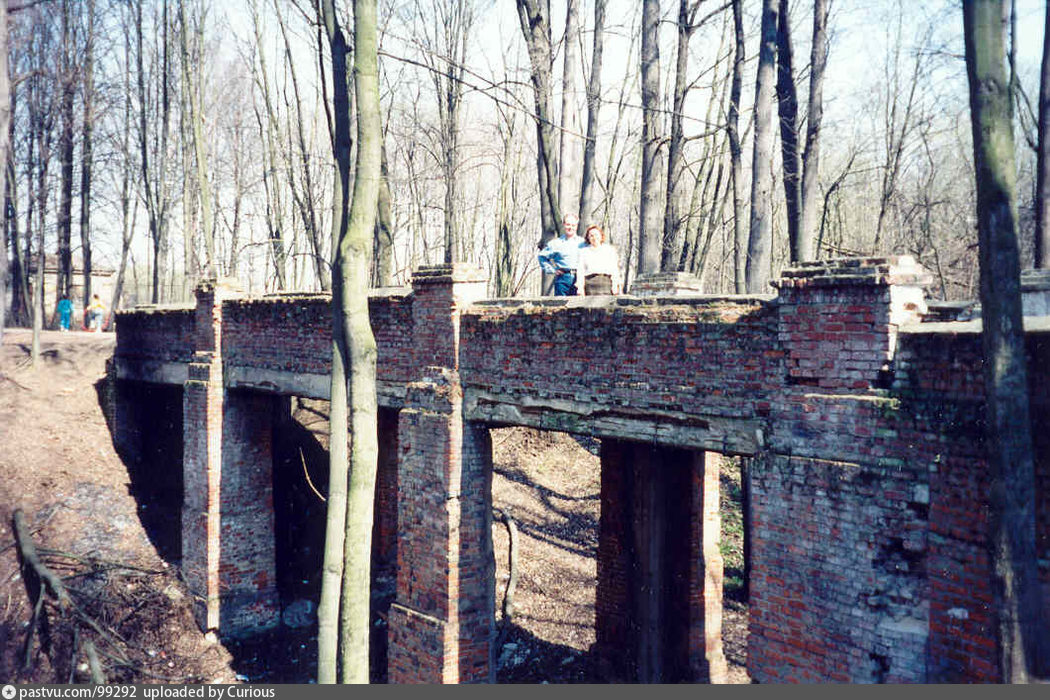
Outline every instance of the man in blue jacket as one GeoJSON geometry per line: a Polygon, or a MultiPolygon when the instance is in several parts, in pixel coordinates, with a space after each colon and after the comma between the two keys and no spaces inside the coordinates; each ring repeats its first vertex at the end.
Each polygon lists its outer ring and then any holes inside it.
{"type": "Polygon", "coordinates": [[[577,294],[576,277],[580,248],[587,245],[577,234],[579,218],[576,214],[568,213],[563,218],[564,235],[551,240],[540,252],[538,258],[542,271],[555,275],[554,282],[554,296],[571,296],[577,294]]]}

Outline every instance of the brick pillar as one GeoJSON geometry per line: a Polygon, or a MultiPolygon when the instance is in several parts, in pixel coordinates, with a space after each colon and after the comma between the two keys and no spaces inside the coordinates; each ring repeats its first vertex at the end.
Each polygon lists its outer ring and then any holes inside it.
{"type": "Polygon", "coordinates": [[[602,667],[617,680],[633,682],[725,681],[726,667],[721,638],[722,559],[718,546],[720,523],[718,512],[718,455],[608,440],[603,440],[601,501],[596,608],[596,635],[602,667]]]}
{"type": "Polygon", "coordinates": [[[485,272],[474,266],[456,264],[422,268],[413,278],[413,334],[415,360],[422,380],[411,384],[399,419],[397,593],[389,613],[388,679],[392,683],[449,683],[494,681],[493,648],[495,592],[491,537],[491,447],[487,428],[463,422],[462,390],[456,368],[458,364],[460,310],[485,294],[485,272]]]}
{"type": "Polygon", "coordinates": [[[184,388],[183,403],[184,427],[182,542],[182,573],[197,601],[194,612],[200,627],[234,635],[264,629],[277,623],[278,604],[276,590],[272,481],[272,410],[269,404],[274,399],[243,392],[227,394],[223,384],[221,345],[223,300],[239,294],[234,281],[203,281],[197,288],[195,351],[184,388]]]}
{"type": "Polygon", "coordinates": [[[902,323],[919,319],[926,311],[924,288],[933,279],[910,255],[886,258],[848,259],[800,263],[797,267],[786,270],[775,284],[779,289],[779,339],[787,351],[788,384],[852,392],[888,385],[896,345],[897,329],[902,323]]]}

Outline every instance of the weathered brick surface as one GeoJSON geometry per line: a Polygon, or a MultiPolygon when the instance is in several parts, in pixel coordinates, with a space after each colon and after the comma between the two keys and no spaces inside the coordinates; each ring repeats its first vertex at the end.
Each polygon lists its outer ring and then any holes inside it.
{"type": "MultiPolygon", "coordinates": [[[[689,618],[665,639],[695,669],[713,657],[719,568],[707,536],[714,528],[710,474],[696,465],[658,482],[633,466],[635,445],[741,454],[751,457],[752,543],[750,674],[759,681],[997,681],[987,551],[987,492],[979,328],[978,322],[921,324],[925,275],[909,258],[848,260],[808,264],[786,272],[774,297],[703,298],[679,292],[647,297],[480,301],[485,277],[468,265],[422,269],[411,293],[374,296],[369,304],[379,349],[379,378],[391,412],[383,423],[398,457],[381,478],[376,541],[398,562],[396,602],[390,609],[389,678],[403,683],[491,679],[493,594],[490,528],[491,452],[485,425],[527,425],[604,437],[596,617],[598,644],[609,660],[625,669],[639,659],[636,517],[649,518],[636,490],[645,484],[674,493],[667,518],[689,521],[689,537],[658,551],[689,560],[667,564],[672,580],[688,579],[688,590],[659,602],[689,618]]],[[[269,499],[263,471],[265,426],[244,418],[224,423],[233,375],[245,381],[283,376],[325,376],[330,358],[329,307],[324,297],[221,298],[201,297],[195,312],[126,312],[118,320],[117,360],[130,376],[171,377],[133,372],[135,362],[190,363],[183,393],[186,432],[184,541],[213,543],[186,554],[183,573],[216,614],[247,625],[267,619],[255,604],[268,596],[269,554],[245,539],[228,551],[263,562],[257,567],[216,556],[218,538],[267,529],[263,508],[241,512],[222,502],[227,492],[269,499]],[[243,587],[221,597],[226,580],[243,587]]],[[[1028,336],[1036,443],[1038,544],[1043,583],[1050,585],[1050,325],[1033,324],[1028,336]]]]}

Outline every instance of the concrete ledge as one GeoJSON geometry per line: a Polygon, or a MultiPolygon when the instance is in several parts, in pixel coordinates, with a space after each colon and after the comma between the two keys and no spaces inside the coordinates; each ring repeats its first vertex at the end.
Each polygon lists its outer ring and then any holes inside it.
{"type": "Polygon", "coordinates": [[[521,397],[514,399],[464,387],[464,419],[503,426],[520,426],[676,447],[710,450],[728,454],[753,455],[763,447],[764,439],[761,419],[705,415],[696,415],[623,407],[521,397]]]}
{"type": "Polygon", "coordinates": [[[136,381],[158,384],[183,385],[187,380],[189,367],[188,363],[158,361],[154,360],[137,360],[117,356],[113,358],[116,371],[116,378],[121,380],[136,381]]]}
{"type": "MultiPolygon", "coordinates": [[[[227,388],[251,390],[274,394],[296,396],[315,399],[330,400],[331,379],[329,374],[312,374],[224,364],[224,383],[227,388]]],[[[377,381],[377,394],[379,405],[385,408],[401,408],[404,404],[407,388],[402,382],[377,381]]]]}

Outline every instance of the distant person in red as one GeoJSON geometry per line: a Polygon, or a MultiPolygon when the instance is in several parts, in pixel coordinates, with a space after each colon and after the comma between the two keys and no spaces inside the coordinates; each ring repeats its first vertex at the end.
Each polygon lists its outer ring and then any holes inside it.
{"type": "Polygon", "coordinates": [[[94,294],[91,303],[87,308],[88,324],[88,330],[96,332],[101,332],[106,308],[104,304],[99,297],[98,294],[94,294]]]}

